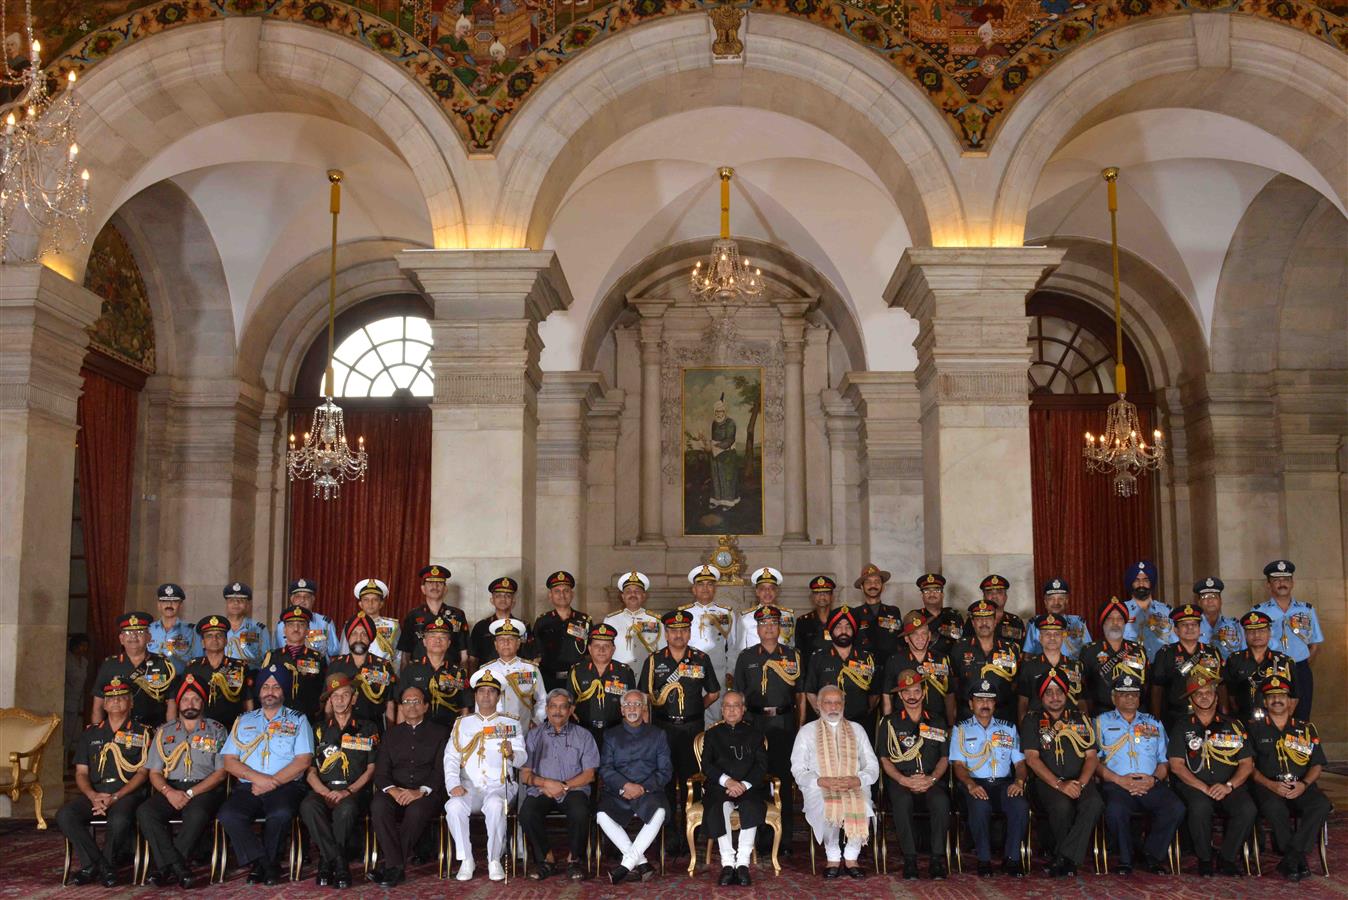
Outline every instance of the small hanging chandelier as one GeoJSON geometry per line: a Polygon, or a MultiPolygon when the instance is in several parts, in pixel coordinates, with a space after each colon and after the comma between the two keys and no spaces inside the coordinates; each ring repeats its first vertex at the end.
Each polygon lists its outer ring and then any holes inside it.
{"type": "Polygon", "coordinates": [[[368,465],[363,436],[358,438],[358,450],[352,454],[346,438],[343,410],[333,402],[334,380],[335,292],[338,218],[340,210],[340,184],[344,173],[334,169],[327,172],[330,183],[330,209],[332,216],[332,235],[329,294],[328,359],[324,383],[324,402],[316,408],[310,431],[304,433],[302,446],[297,447],[295,434],[290,434],[287,461],[289,481],[313,480],[313,496],[327,500],[339,497],[342,482],[364,480],[368,465]]]}
{"type": "Polygon", "coordinates": [[[1101,172],[1107,184],[1108,206],[1110,214],[1115,328],[1116,388],[1119,398],[1108,408],[1105,432],[1098,437],[1086,432],[1083,453],[1089,472],[1113,474],[1115,493],[1123,498],[1135,495],[1137,475],[1160,468],[1164,461],[1163,433],[1158,429],[1153,431],[1154,443],[1149,448],[1142,433],[1136,405],[1126,400],[1126,373],[1124,361],[1117,228],[1117,167],[1108,167],[1101,172]]]}
{"type": "Polygon", "coordinates": [[[730,237],[729,214],[730,181],[735,171],[729,167],[720,167],[718,173],[721,183],[721,210],[720,237],[714,244],[706,262],[699,260],[690,274],[690,291],[697,298],[727,307],[741,303],[746,299],[760,295],[765,287],[761,270],[752,267],[749,260],[741,256],[736,242],[730,237]]]}
{"type": "MultiPolygon", "coordinates": [[[[15,99],[0,106],[3,130],[0,134],[0,261],[30,263],[38,261],[45,253],[65,251],[88,242],[89,170],[79,165],[76,129],[80,108],[74,88],[77,73],[69,71],[65,90],[53,93],[41,65],[41,44],[34,36],[31,0],[27,0],[24,36],[28,43],[28,66],[20,70],[11,69],[6,52],[0,88],[15,99]],[[31,228],[36,235],[30,251],[14,249],[13,237],[31,228]]],[[[0,13],[0,39],[10,34],[0,13]]]]}

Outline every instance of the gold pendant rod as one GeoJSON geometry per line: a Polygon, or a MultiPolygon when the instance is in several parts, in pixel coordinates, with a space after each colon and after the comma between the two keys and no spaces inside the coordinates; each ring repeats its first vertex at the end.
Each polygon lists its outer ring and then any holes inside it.
{"type": "Polygon", "coordinates": [[[733,169],[729,167],[721,167],[718,171],[721,182],[721,207],[720,236],[722,240],[730,238],[729,212],[730,194],[730,180],[734,173],[733,169]]]}
{"type": "Polygon", "coordinates": [[[328,357],[325,375],[324,390],[325,397],[331,398],[334,394],[334,370],[333,361],[335,350],[335,304],[337,257],[338,221],[340,210],[341,184],[343,171],[331,168],[327,173],[331,185],[330,192],[330,210],[332,217],[329,293],[328,350],[328,357]]]}
{"type": "Polygon", "coordinates": [[[1116,392],[1122,395],[1126,393],[1126,370],[1124,362],[1121,311],[1120,275],[1117,221],[1118,200],[1117,195],[1117,179],[1120,171],[1118,167],[1107,167],[1101,173],[1107,185],[1108,205],[1110,217],[1114,313],[1116,330],[1116,392]]]}

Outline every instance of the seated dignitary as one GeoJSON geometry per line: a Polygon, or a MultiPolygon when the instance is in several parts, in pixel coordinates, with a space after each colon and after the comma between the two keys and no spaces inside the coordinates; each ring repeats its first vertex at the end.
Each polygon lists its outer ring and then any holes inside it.
{"type": "MultiPolygon", "coordinates": [[[[564,869],[569,879],[578,880],[585,878],[584,864],[590,833],[590,793],[600,761],[599,748],[590,732],[571,720],[574,707],[570,693],[564,689],[553,689],[546,698],[547,719],[543,726],[530,730],[525,741],[528,764],[521,769],[520,780],[526,787],[526,796],[519,808],[519,821],[535,861],[535,869],[528,876],[538,881],[564,870],[562,864],[551,862],[546,830],[546,817],[549,812],[558,811],[565,816],[569,851],[564,869]]],[[[611,700],[615,709],[620,705],[621,697],[611,700]]]]}
{"type": "Polygon", "coordinates": [[[58,828],[75,849],[76,856],[84,866],[72,876],[76,884],[85,885],[98,881],[108,888],[117,884],[115,867],[119,858],[130,848],[134,833],[136,810],[145,798],[146,772],[143,768],[153,735],[152,730],[130,718],[132,685],[115,675],[99,689],[105,715],[102,721],[85,729],[75,741],[75,783],[79,794],[61,806],[56,818],[58,828]],[[107,831],[104,850],[100,851],[89,827],[90,820],[102,816],[107,820],[107,831]]]}
{"type": "Polygon", "coordinates": [[[1086,646],[1080,655],[1085,683],[1083,711],[1096,715],[1113,708],[1112,691],[1116,678],[1124,674],[1132,674],[1141,685],[1146,681],[1148,665],[1146,653],[1141,644],[1123,637],[1129,616],[1129,608],[1115,598],[1111,598],[1102,608],[1098,617],[1102,638],[1086,646]]]}
{"type": "Polygon", "coordinates": [[[292,690],[292,671],[278,662],[260,670],[256,678],[259,708],[238,717],[222,750],[225,770],[238,781],[220,808],[218,817],[241,866],[251,866],[248,883],[279,884],[282,874],[277,862],[305,790],[304,776],[313,760],[313,731],[304,715],[284,705],[292,690]],[[266,817],[261,840],[254,832],[253,822],[259,816],[266,817]]]}
{"type": "MultiPolygon", "coordinates": [[[[780,610],[773,605],[760,606],[754,615],[759,639],[755,644],[740,652],[736,662],[733,681],[738,686],[750,721],[763,735],[767,743],[768,759],[768,774],[780,778],[781,824],[779,856],[790,856],[795,807],[790,768],[790,755],[797,733],[799,718],[796,683],[804,673],[799,651],[780,643],[780,610]]],[[[759,832],[758,848],[761,853],[771,851],[772,842],[770,832],[759,832]]]]}
{"type": "Polygon", "coordinates": [[[1255,761],[1253,794],[1260,811],[1272,829],[1275,843],[1284,855],[1277,868],[1288,880],[1298,881],[1311,876],[1305,855],[1316,843],[1333,806],[1316,783],[1324,768],[1326,759],[1314,724],[1294,717],[1289,683],[1277,675],[1264,682],[1262,689],[1265,717],[1248,725],[1255,761]],[[1290,819],[1294,813],[1298,819],[1294,828],[1290,819]]]}
{"type": "Polygon", "coordinates": [[[504,880],[505,872],[501,859],[504,850],[508,808],[516,792],[515,771],[528,760],[524,737],[525,725],[511,715],[497,712],[503,693],[510,689],[498,679],[492,664],[475,672],[471,679],[477,711],[456,721],[443,753],[444,785],[449,794],[445,807],[450,833],[463,862],[456,876],[459,881],[471,880],[475,870],[469,832],[469,816],[477,811],[483,814],[486,825],[488,874],[492,881],[504,880]]]}
{"type": "Polygon", "coordinates": [[[381,868],[366,877],[385,888],[395,887],[404,880],[406,864],[426,828],[437,818],[445,799],[444,788],[445,749],[450,730],[427,719],[428,700],[420,687],[412,685],[403,688],[399,697],[400,721],[385,732],[375,758],[374,793],[371,802],[371,817],[383,858],[381,868]]]}
{"type": "Polygon", "coordinates": [[[617,631],[611,624],[599,623],[591,627],[588,648],[588,657],[572,666],[569,676],[570,690],[575,699],[575,712],[577,720],[590,732],[598,745],[602,745],[605,729],[614,727],[621,721],[620,700],[624,692],[637,686],[636,676],[628,665],[613,660],[617,631]]]}
{"type": "Polygon", "coordinates": [[[299,814],[320,852],[316,882],[317,886],[351,887],[347,853],[358,826],[369,806],[369,793],[366,789],[374,775],[374,761],[379,731],[373,723],[354,716],[355,688],[347,674],[328,674],[323,699],[328,715],[314,730],[314,759],[307,771],[307,782],[311,791],[300,804],[299,814]]]}
{"type": "Polygon", "coordinates": [[[546,693],[543,677],[538,667],[518,656],[525,630],[523,621],[514,618],[493,621],[489,629],[495,637],[495,647],[498,657],[481,667],[478,671],[491,671],[501,693],[496,708],[504,715],[514,719],[519,725],[521,737],[531,726],[544,722],[546,693]]]}
{"type": "Polygon", "coordinates": [[[745,718],[745,697],[737,691],[730,691],[722,699],[722,721],[705,732],[701,762],[705,780],[703,797],[704,811],[703,827],[708,838],[717,840],[722,866],[718,882],[721,886],[732,885],[749,886],[752,882],[748,868],[757,831],[765,823],[767,804],[769,798],[766,743],[763,733],[745,718]],[[738,809],[740,829],[737,847],[732,842],[730,832],[731,808],[738,809]]]}
{"type": "Polygon", "coordinates": [[[253,709],[251,672],[243,661],[227,657],[225,652],[229,622],[222,616],[212,614],[200,620],[196,627],[201,639],[203,654],[193,660],[187,665],[183,675],[191,675],[206,691],[206,703],[200,718],[214,720],[228,730],[240,713],[253,709]]]}
{"type": "Polygon", "coordinates": [[[1014,878],[1024,875],[1020,859],[1020,847],[1027,834],[1029,811],[1024,795],[1026,771],[1018,733],[1013,725],[993,716],[997,698],[997,687],[989,678],[970,683],[967,698],[973,715],[958,724],[953,731],[949,758],[964,798],[978,861],[978,875],[986,878],[993,874],[991,855],[991,817],[994,812],[1002,812],[1006,821],[1003,861],[1003,871],[1014,878]]]}
{"type": "Polygon", "coordinates": [[[452,624],[444,618],[435,617],[424,624],[421,640],[425,653],[405,666],[399,678],[400,686],[416,685],[421,688],[429,700],[429,718],[438,724],[450,728],[458,717],[471,709],[472,701],[465,673],[451,649],[452,624]]]}
{"type": "Polygon", "coordinates": [[[281,644],[264,657],[261,670],[265,670],[274,665],[281,665],[289,670],[291,678],[290,691],[285,700],[285,705],[297,711],[313,722],[321,718],[320,698],[324,688],[328,659],[324,653],[306,644],[313,614],[305,607],[297,604],[286,608],[280,614],[281,644]]]}
{"type": "Polygon", "coordinates": [[[1118,849],[1117,873],[1128,876],[1133,870],[1133,856],[1131,818],[1136,813],[1149,813],[1151,820],[1143,850],[1145,868],[1156,875],[1169,871],[1164,858],[1184,815],[1184,805],[1165,784],[1168,772],[1165,732],[1157,719],[1139,711],[1143,681],[1129,671],[1116,676],[1112,693],[1114,708],[1096,717],[1095,723],[1101,764],[1098,769],[1105,806],[1104,817],[1107,829],[1118,849]]]}
{"type": "Polygon", "coordinates": [[[600,764],[601,791],[596,822],[621,854],[620,863],[609,872],[610,883],[618,884],[631,875],[648,882],[656,874],[644,856],[668,816],[668,800],[665,792],[673,773],[669,742],[664,731],[646,722],[648,711],[646,694],[634,689],[622,696],[623,724],[606,737],[600,764]],[[634,816],[644,824],[635,839],[628,838],[625,827],[634,816]]]}
{"type": "Polygon", "coordinates": [[[651,580],[641,572],[632,571],[619,576],[616,583],[621,595],[622,609],[605,617],[604,622],[614,627],[617,633],[614,659],[627,665],[639,674],[648,656],[664,646],[663,629],[659,617],[644,609],[651,580]]]}
{"type": "Polygon", "coordinates": [[[1256,819],[1256,807],[1245,784],[1254,770],[1253,754],[1244,728],[1238,721],[1220,714],[1217,709],[1217,680],[1212,674],[1196,670],[1188,676],[1188,690],[1193,713],[1175,725],[1169,733],[1168,760],[1177,793],[1187,808],[1186,821],[1201,876],[1213,875],[1212,845],[1214,808],[1220,808],[1227,816],[1220,853],[1219,870],[1222,875],[1235,876],[1242,874],[1235,863],[1256,819]]]}
{"type": "Polygon", "coordinates": [[[118,618],[118,638],[123,649],[121,653],[107,657],[100,665],[93,682],[96,689],[92,707],[91,724],[100,724],[104,721],[103,700],[98,689],[117,679],[130,690],[130,718],[138,723],[154,728],[175,716],[171,692],[178,668],[168,659],[147,650],[149,615],[143,612],[128,612],[118,618]]]}
{"type": "Polygon", "coordinates": [[[194,881],[188,861],[224,799],[223,785],[226,775],[220,755],[228,733],[221,723],[203,716],[207,693],[206,686],[190,673],[180,681],[175,698],[179,718],[160,727],[155,735],[146,764],[152,795],[137,811],[137,820],[142,835],[148,843],[156,870],[150,881],[157,886],[175,885],[184,889],[190,888],[194,881]],[[178,817],[182,823],[175,840],[169,822],[178,817]]]}
{"type": "Polygon", "coordinates": [[[1035,776],[1029,787],[1031,799],[1045,813],[1052,838],[1052,861],[1048,869],[1049,877],[1072,877],[1082,862],[1104,807],[1093,779],[1099,762],[1094,725],[1091,720],[1070,704],[1070,683],[1059,671],[1051,670],[1043,675],[1037,690],[1041,709],[1026,714],[1020,725],[1020,743],[1028,767],[1035,776]]]}
{"type": "Polygon", "coordinates": [[[864,878],[864,873],[859,864],[860,849],[869,837],[869,820],[872,815],[870,788],[878,778],[879,764],[861,725],[845,719],[843,713],[845,698],[843,690],[835,685],[827,684],[820,688],[816,697],[820,718],[799,730],[791,755],[792,774],[802,793],[805,818],[816,840],[824,846],[827,862],[823,878],[836,879],[844,871],[852,878],[864,878]],[[846,832],[846,847],[840,847],[840,832],[846,832]]]}
{"type": "Polygon", "coordinates": [[[327,670],[329,674],[342,674],[348,678],[356,692],[353,714],[356,718],[370,722],[381,732],[395,721],[394,697],[398,680],[392,662],[373,653],[371,640],[377,635],[375,620],[361,610],[347,621],[343,629],[343,639],[348,652],[330,660],[327,670]]]}
{"type": "MultiPolygon", "coordinates": [[[[881,721],[877,734],[877,755],[886,777],[886,787],[904,862],[903,877],[910,880],[920,877],[912,814],[919,805],[928,814],[930,859],[928,874],[931,879],[944,879],[948,872],[944,853],[950,813],[950,801],[945,782],[949,751],[949,731],[946,721],[939,715],[933,716],[923,700],[927,691],[923,676],[912,668],[897,673],[895,684],[901,706],[881,721]]],[[[915,612],[916,618],[926,620],[922,613],[915,612]]],[[[921,633],[929,633],[923,623],[921,633]]]]}

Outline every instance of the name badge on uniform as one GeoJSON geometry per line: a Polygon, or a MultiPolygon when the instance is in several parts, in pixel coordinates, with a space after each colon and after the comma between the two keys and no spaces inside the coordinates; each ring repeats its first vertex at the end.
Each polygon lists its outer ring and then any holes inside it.
{"type": "Polygon", "coordinates": [[[947,737],[947,732],[943,729],[930,726],[924,723],[921,723],[918,730],[920,735],[926,740],[937,742],[944,742],[947,737]]]}
{"type": "Polygon", "coordinates": [[[373,750],[374,743],[372,738],[348,734],[343,734],[340,747],[344,750],[363,751],[367,752],[373,750]]]}
{"type": "Polygon", "coordinates": [[[301,659],[297,661],[297,669],[301,674],[312,675],[320,674],[319,664],[317,660],[307,659],[301,659]]]}
{"type": "Polygon", "coordinates": [[[219,748],[219,743],[218,739],[209,735],[201,734],[196,734],[191,737],[190,743],[192,747],[203,752],[216,752],[219,748]]]}
{"type": "Polygon", "coordinates": [[[114,743],[133,749],[144,749],[147,745],[147,740],[146,735],[140,733],[119,731],[114,735],[114,743]]]}

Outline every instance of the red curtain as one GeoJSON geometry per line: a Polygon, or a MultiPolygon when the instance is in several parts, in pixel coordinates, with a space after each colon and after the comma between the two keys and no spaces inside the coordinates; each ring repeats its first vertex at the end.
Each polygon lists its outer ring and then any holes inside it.
{"type": "Polygon", "coordinates": [[[83,391],[77,405],[77,463],[89,594],[88,627],[94,661],[118,650],[116,620],[124,610],[129,574],[129,552],[134,462],[138,408],[138,391],[86,366],[82,371],[83,391]]]}
{"type": "MultiPolygon", "coordinates": [[[[388,410],[344,410],[346,432],[351,442],[364,435],[370,466],[363,482],[344,483],[339,498],[326,501],[312,496],[312,483],[291,482],[289,578],[315,578],[320,586],[315,608],[332,618],[338,627],[358,609],[351,589],[361,578],[376,577],[388,584],[391,592],[385,604],[385,615],[400,617],[421,601],[416,572],[429,561],[431,417],[429,408],[388,410]]],[[[298,436],[305,432],[313,414],[306,412],[292,415],[292,432],[298,436]]]]}
{"type": "MultiPolygon", "coordinates": [[[[1107,401],[1096,409],[1031,405],[1030,416],[1036,609],[1044,611],[1038,588],[1052,577],[1063,577],[1072,588],[1069,612],[1084,616],[1092,623],[1102,602],[1121,593],[1124,568],[1141,559],[1153,559],[1153,477],[1139,476],[1135,495],[1125,498],[1115,495],[1111,475],[1088,473],[1081,453],[1086,432],[1100,433],[1105,419],[1107,401]]],[[[1151,411],[1138,409],[1144,433],[1151,431],[1151,411]]]]}

